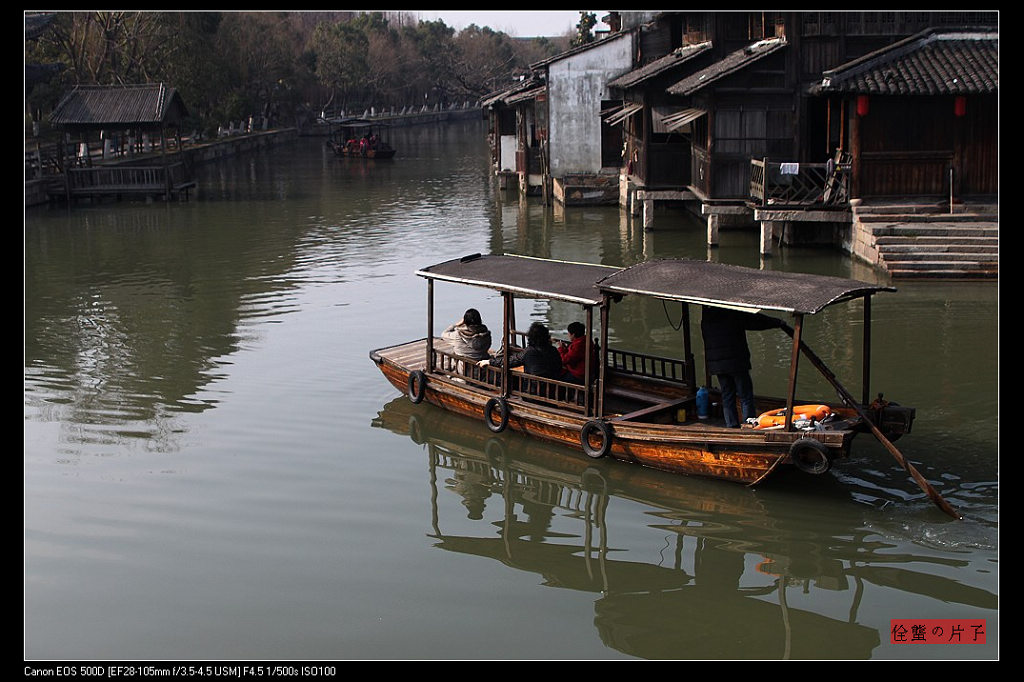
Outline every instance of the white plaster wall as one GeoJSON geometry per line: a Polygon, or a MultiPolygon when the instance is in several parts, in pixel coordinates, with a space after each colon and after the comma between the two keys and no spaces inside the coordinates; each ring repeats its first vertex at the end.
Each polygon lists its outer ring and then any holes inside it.
{"type": "Polygon", "coordinates": [[[548,89],[551,174],[557,178],[569,173],[597,173],[601,168],[601,129],[600,110],[602,100],[608,98],[607,82],[632,69],[632,35],[626,33],[604,39],[595,47],[553,62],[548,67],[548,89]]]}
{"type": "Polygon", "coordinates": [[[511,171],[516,169],[516,158],[517,142],[516,135],[502,135],[499,139],[500,148],[499,153],[499,170],[506,171],[511,171]]]}

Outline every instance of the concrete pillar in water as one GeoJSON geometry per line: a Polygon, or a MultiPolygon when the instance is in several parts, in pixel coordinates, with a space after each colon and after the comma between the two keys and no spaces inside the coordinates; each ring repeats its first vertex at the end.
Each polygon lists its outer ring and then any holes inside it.
{"type": "Polygon", "coordinates": [[[709,213],[707,216],[707,241],[709,246],[717,246],[719,242],[719,236],[720,216],[715,213],[709,213]]]}
{"type": "Polygon", "coordinates": [[[775,233],[777,234],[776,229],[781,230],[784,224],[773,221],[761,221],[760,248],[761,255],[771,255],[772,253],[775,233]]]}

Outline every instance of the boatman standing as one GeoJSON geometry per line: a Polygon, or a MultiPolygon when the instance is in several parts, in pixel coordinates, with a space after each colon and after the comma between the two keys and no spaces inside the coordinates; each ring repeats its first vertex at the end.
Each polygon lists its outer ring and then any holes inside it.
{"type": "Polygon", "coordinates": [[[750,374],[751,366],[750,353],[746,338],[746,330],[763,330],[783,327],[784,322],[780,319],[758,313],[746,313],[729,309],[703,305],[702,310],[701,328],[708,371],[717,376],[721,390],[723,412],[726,428],[739,428],[740,420],[737,414],[736,401],[738,395],[740,400],[744,420],[756,417],[753,386],[750,374]]]}

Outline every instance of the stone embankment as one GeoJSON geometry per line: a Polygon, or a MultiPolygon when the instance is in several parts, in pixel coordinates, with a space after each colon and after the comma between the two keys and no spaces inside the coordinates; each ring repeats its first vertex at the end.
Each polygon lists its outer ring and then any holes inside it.
{"type": "Polygon", "coordinates": [[[853,251],[855,255],[887,271],[893,279],[927,278],[938,279],[996,279],[998,275],[998,206],[996,202],[972,201],[954,204],[952,213],[948,204],[913,202],[858,202],[853,205],[853,251]]]}

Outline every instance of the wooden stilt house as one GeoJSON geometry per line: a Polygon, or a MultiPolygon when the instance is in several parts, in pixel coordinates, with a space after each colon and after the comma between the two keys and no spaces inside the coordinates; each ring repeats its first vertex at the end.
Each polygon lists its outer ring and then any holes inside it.
{"type": "Polygon", "coordinates": [[[974,194],[995,193],[996,171],[998,13],[992,12],[934,11],[925,12],[873,11],[822,12],[684,11],[663,12],[642,28],[639,45],[651,42],[645,36],[670,32],[665,53],[646,48],[631,71],[610,82],[618,106],[607,109],[606,121],[623,125],[627,149],[623,167],[640,189],[667,189],[674,185],[698,198],[709,221],[709,241],[718,215],[750,222],[755,208],[769,205],[781,191],[787,204],[821,207],[825,199],[846,201],[858,197],[948,192],[952,167],[954,193],[974,194]]]}
{"type": "Polygon", "coordinates": [[[852,155],[852,193],[853,197],[924,196],[950,197],[953,201],[965,195],[996,195],[998,191],[998,34],[994,27],[977,28],[953,27],[929,29],[823,73],[821,81],[810,89],[848,122],[845,144],[852,155]]]}

